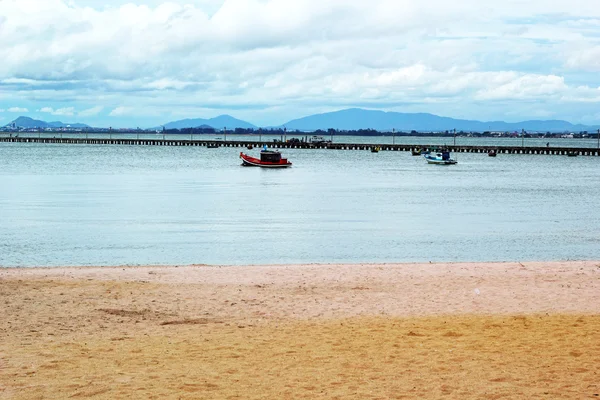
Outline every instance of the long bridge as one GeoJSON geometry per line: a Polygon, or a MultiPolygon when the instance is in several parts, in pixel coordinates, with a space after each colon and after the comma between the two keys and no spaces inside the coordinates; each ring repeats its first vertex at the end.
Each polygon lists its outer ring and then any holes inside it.
{"type": "MultiPolygon", "coordinates": [[[[91,145],[131,145],[158,146],[189,146],[212,147],[231,147],[246,148],[250,146],[259,148],[266,144],[269,148],[285,149],[322,149],[345,150],[370,150],[376,147],[381,151],[403,151],[426,150],[436,151],[441,145],[405,144],[353,143],[315,143],[299,141],[262,141],[242,140],[232,141],[222,140],[151,138],[100,138],[68,137],[64,138],[56,137],[29,137],[0,137],[0,142],[21,143],[68,144],[91,145]]],[[[527,154],[600,156],[600,148],[570,147],[550,147],[470,145],[443,145],[451,151],[461,153],[487,153],[491,150],[495,150],[499,154],[527,154]]]]}

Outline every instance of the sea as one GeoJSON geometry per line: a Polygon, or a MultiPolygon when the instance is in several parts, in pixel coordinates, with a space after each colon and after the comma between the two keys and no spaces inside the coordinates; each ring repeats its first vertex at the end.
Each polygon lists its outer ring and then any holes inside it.
{"type": "MultiPolygon", "coordinates": [[[[227,265],[270,264],[589,260],[600,260],[600,157],[543,155],[499,154],[494,158],[474,153],[453,153],[459,164],[449,166],[429,165],[422,157],[412,156],[409,152],[285,149],[281,153],[293,163],[292,168],[276,170],[242,167],[239,157],[240,148],[226,148],[14,143],[0,143],[0,267],[147,265],[183,265],[194,264],[227,265]]],[[[568,139],[493,139],[457,138],[457,144],[506,145],[545,145],[567,147],[596,147],[596,140],[568,139]]],[[[337,137],[333,141],[383,143],[452,144],[447,138],[337,137]]],[[[250,154],[260,151],[241,149],[250,154]]]]}

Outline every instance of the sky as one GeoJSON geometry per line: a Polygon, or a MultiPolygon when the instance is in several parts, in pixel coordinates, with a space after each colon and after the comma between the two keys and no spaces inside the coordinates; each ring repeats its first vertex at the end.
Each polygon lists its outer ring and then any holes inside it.
{"type": "Polygon", "coordinates": [[[280,125],[294,118],[353,107],[403,112],[423,112],[463,119],[519,121],[534,119],[563,119],[575,123],[600,124],[600,7],[593,0],[369,0],[132,0],[0,0],[0,126],[22,115],[47,121],[79,122],[106,127],[150,127],[185,118],[211,118],[225,113],[260,126],[280,125]]]}

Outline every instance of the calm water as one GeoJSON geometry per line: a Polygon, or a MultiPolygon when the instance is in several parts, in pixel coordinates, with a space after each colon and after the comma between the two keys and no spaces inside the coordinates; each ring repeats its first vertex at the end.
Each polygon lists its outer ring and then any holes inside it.
{"type": "Polygon", "coordinates": [[[385,152],[317,150],[288,150],[283,153],[295,164],[290,170],[268,170],[240,167],[239,149],[231,148],[9,144],[0,142],[0,266],[65,265],[184,264],[196,263],[219,264],[343,262],[469,261],[600,259],[600,157],[582,157],[514,155],[457,154],[459,165],[445,167],[426,164],[424,160],[404,152],[385,152]]]}

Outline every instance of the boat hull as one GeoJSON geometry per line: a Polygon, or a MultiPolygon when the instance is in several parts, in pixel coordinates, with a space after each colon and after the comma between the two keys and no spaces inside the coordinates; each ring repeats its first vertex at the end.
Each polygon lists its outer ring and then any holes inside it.
{"type": "Polygon", "coordinates": [[[424,155],[424,157],[428,164],[443,165],[452,165],[457,164],[457,161],[451,158],[443,158],[440,156],[424,155]]]}
{"type": "Polygon", "coordinates": [[[443,165],[450,165],[457,164],[457,161],[453,160],[435,160],[427,159],[427,162],[430,164],[443,165]]]}

